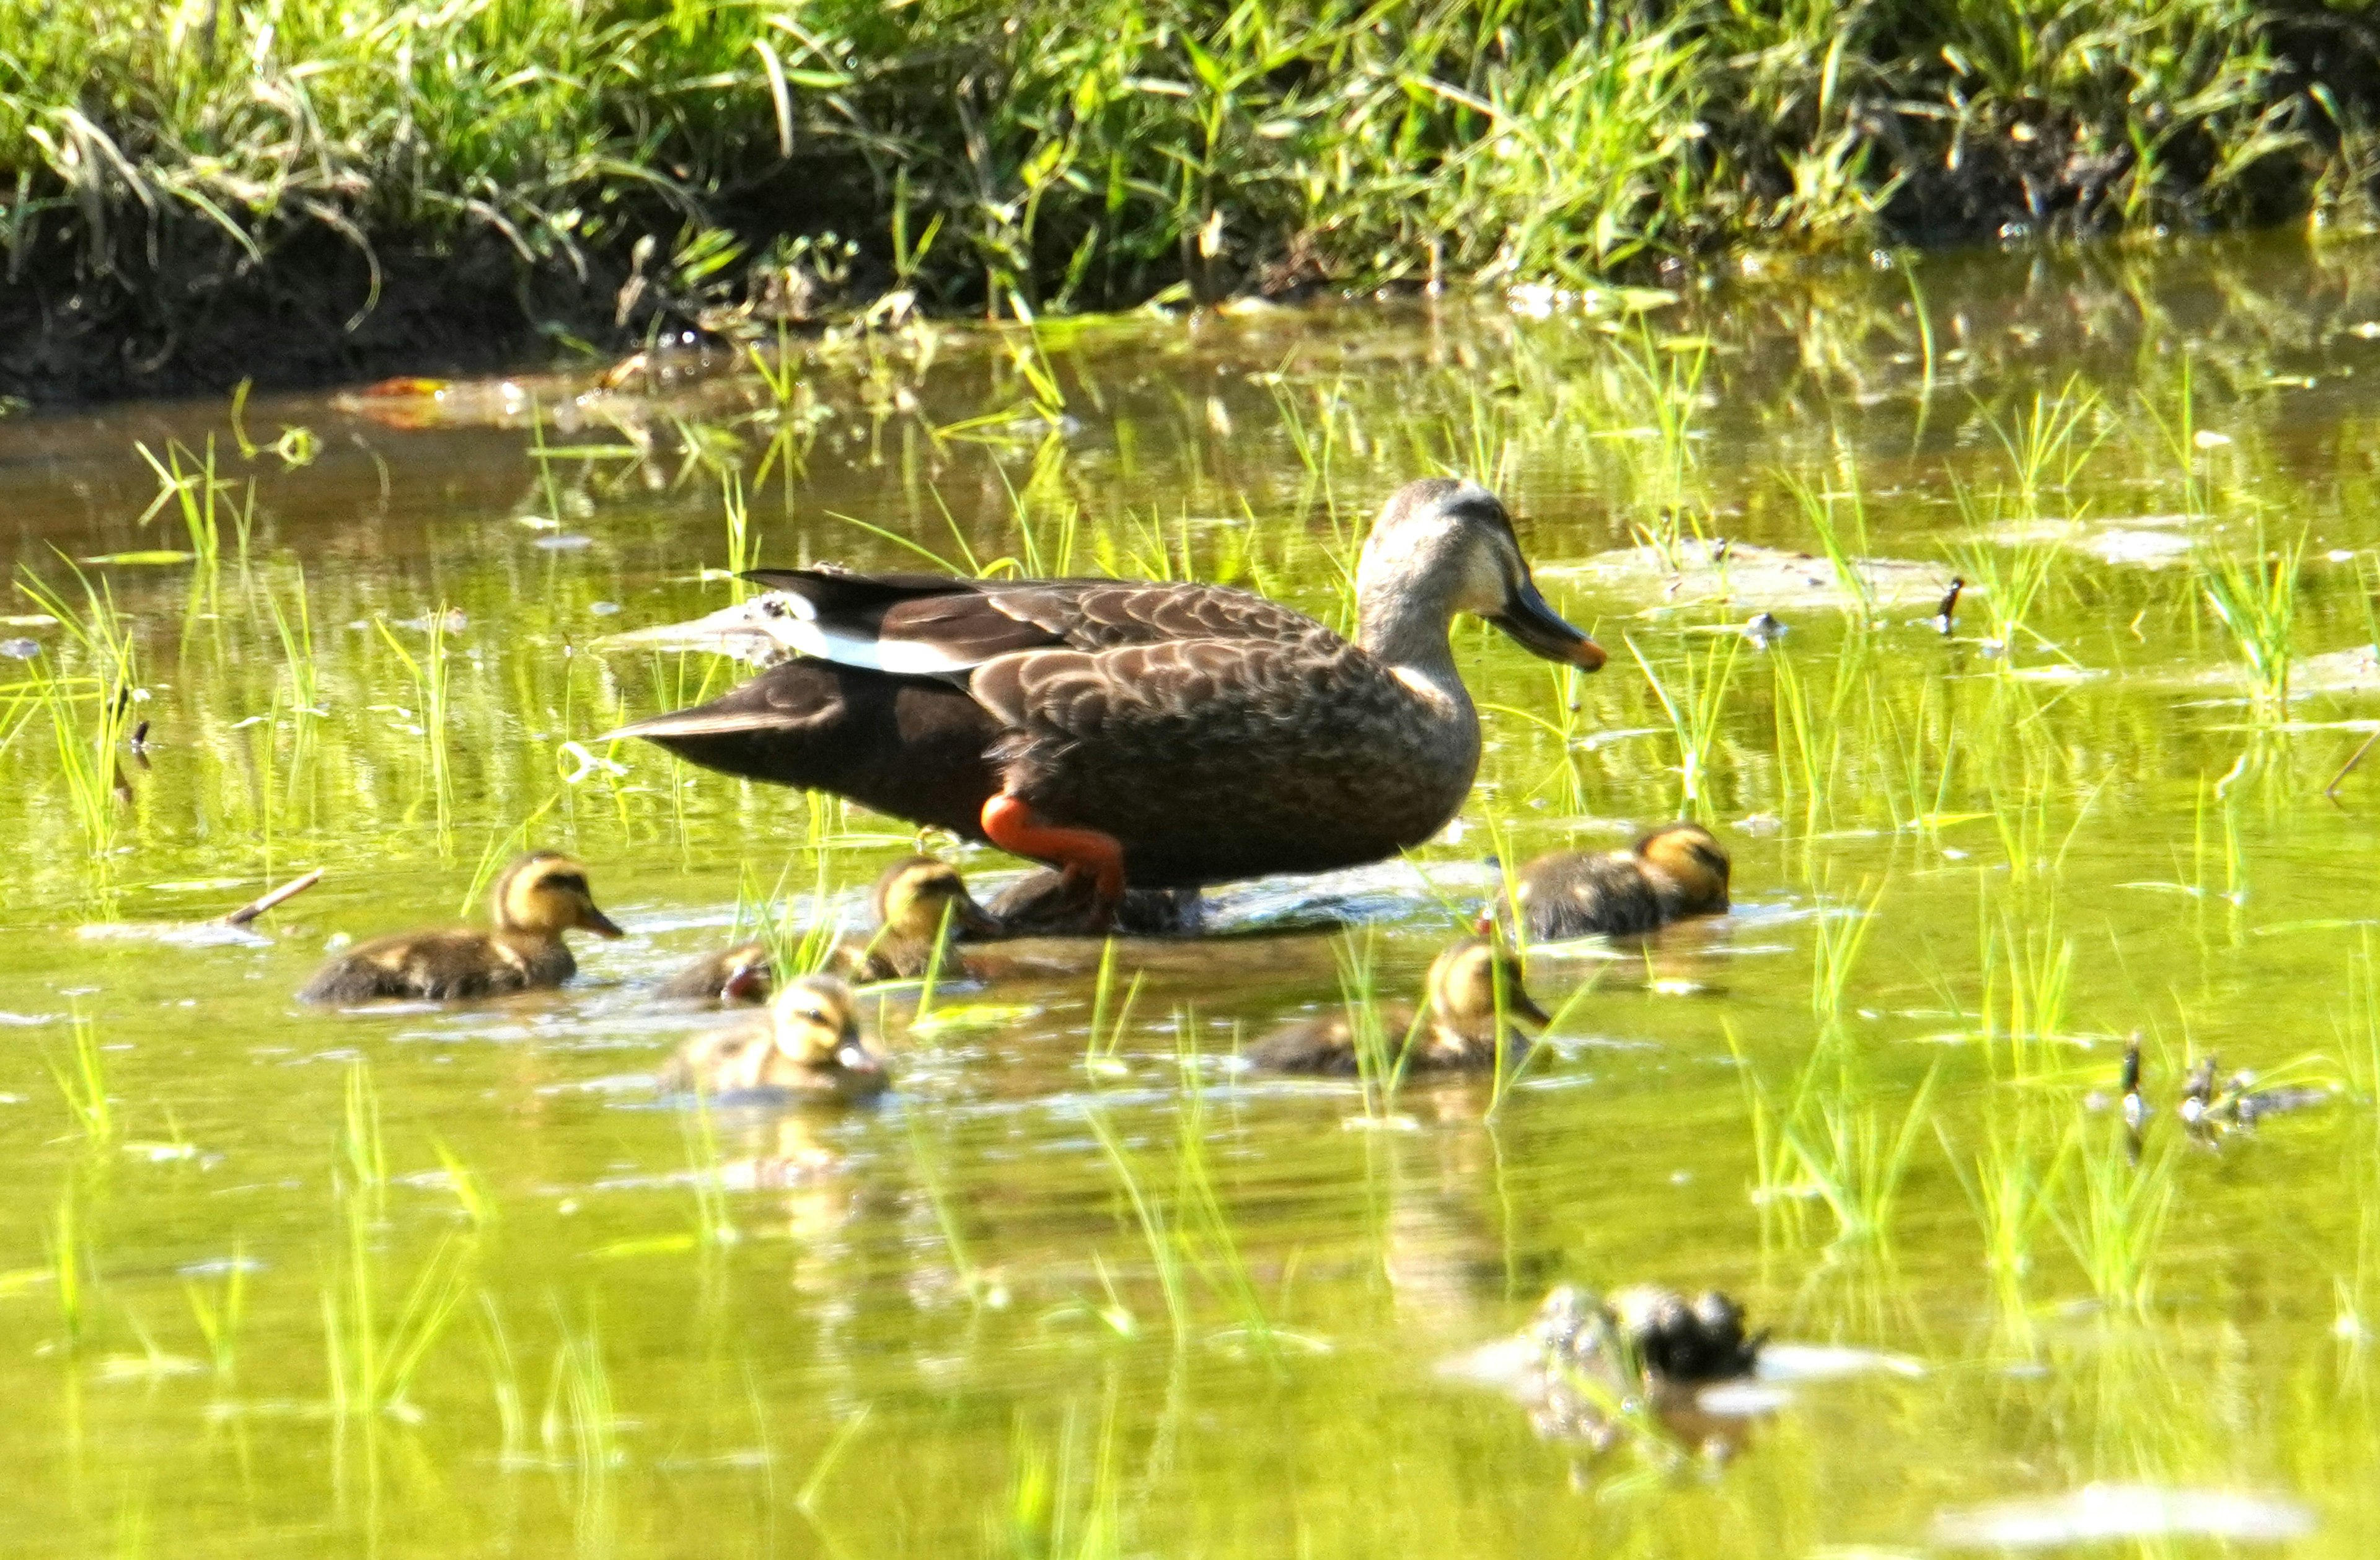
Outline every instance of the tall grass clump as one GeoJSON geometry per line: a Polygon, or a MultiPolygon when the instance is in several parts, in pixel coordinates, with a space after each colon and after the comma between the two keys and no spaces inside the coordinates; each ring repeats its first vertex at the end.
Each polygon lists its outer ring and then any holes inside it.
{"type": "Polygon", "coordinates": [[[18,589],[43,612],[58,620],[85,671],[74,674],[30,662],[26,690],[48,716],[57,760],[57,774],[68,810],[91,856],[104,855],[115,843],[119,798],[130,794],[118,761],[125,740],[134,726],[140,689],[135,643],[107,586],[75,569],[81,603],[28,571],[19,575],[18,589]]]}
{"type": "Polygon", "coordinates": [[[2307,541],[2304,531],[2279,544],[2270,542],[2260,521],[2245,552],[2209,546],[2196,561],[2197,579],[2209,607],[2229,633],[2250,687],[2259,719],[2286,719],[2290,699],[2290,676],[2301,562],[2307,541]]]}
{"type": "Polygon", "coordinates": [[[725,329],[803,322],[860,285],[1024,318],[1148,298],[1353,283],[1585,285],[1615,270],[1744,243],[1866,249],[1892,236],[2001,237],[2294,215],[2354,185],[2376,48],[2356,33],[2293,26],[2257,0],[2149,6],[2117,0],[1837,8],[1638,0],[1586,7],[1449,3],[1414,10],[1338,0],[1289,8],[1206,3],[816,5],[798,9],[596,0],[237,6],[4,0],[0,85],[0,258],[33,310],[80,291],[83,317],[150,350],[106,372],[135,380],[178,357],[188,372],[237,379],[172,329],[233,288],[298,286],[318,301],[325,335],[370,316],[392,287],[480,286],[507,299],[523,277],[586,328],[632,336],[676,321],[725,329]],[[484,254],[483,279],[389,262],[419,252],[484,254]]]}

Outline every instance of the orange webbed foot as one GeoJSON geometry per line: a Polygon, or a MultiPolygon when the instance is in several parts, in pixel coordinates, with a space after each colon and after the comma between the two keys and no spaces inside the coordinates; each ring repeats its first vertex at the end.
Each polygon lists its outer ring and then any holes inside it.
{"type": "Polygon", "coordinates": [[[990,798],[982,808],[981,819],[987,837],[1003,851],[1059,867],[1071,888],[1087,881],[1092,886],[1095,921],[1111,924],[1126,888],[1122,842],[1103,832],[1052,824],[1044,820],[1024,799],[1002,793],[990,798]]]}

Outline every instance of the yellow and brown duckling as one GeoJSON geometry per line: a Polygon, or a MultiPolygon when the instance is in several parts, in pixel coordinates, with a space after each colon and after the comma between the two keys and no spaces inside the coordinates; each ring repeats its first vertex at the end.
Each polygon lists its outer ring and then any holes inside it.
{"type": "MultiPolygon", "coordinates": [[[[999,935],[1002,926],[972,897],[961,874],[948,863],[922,854],[898,861],[880,873],[871,896],[878,929],[870,937],[841,941],[831,957],[834,971],[855,983],[920,978],[932,967],[941,944],[999,935]]],[[[756,939],[695,961],[667,981],[658,994],[664,999],[722,1003],[766,1002],[771,988],[771,958],[767,945],[756,939]]],[[[955,970],[955,963],[944,952],[944,967],[955,970]]]]}
{"type": "Polygon", "coordinates": [[[848,984],[832,975],[811,974],[788,982],[760,1019],[689,1040],[662,1070],[657,1080],[663,1092],[726,1095],[767,1091],[826,1102],[849,1103],[883,1093],[890,1081],[885,1063],[861,1038],[856,997],[848,984]]]}
{"type": "Polygon", "coordinates": [[[556,986],[576,973],[576,962],[564,941],[564,932],[581,929],[609,939],[624,935],[590,898],[586,867],[572,858],[543,849],[518,857],[498,877],[491,893],[492,930],[461,927],[391,934],[349,948],[327,962],[298,993],[306,1002],[345,1004],[381,998],[445,1000],[476,998],[556,986]]]}
{"type": "Polygon", "coordinates": [[[1521,870],[1514,896],[1527,936],[1533,942],[1552,942],[1587,935],[1642,933],[1685,917],[1726,912],[1730,906],[1730,858],[1713,835],[1699,823],[1676,823],[1650,831],[1629,850],[1602,853],[1563,851],[1536,858],[1521,870]]]}
{"type": "MultiPolygon", "coordinates": [[[[1418,1018],[1411,1003],[1384,1004],[1377,1012],[1380,1033],[1391,1058],[1405,1046],[1405,1074],[1493,1070],[1500,1050],[1507,1070],[1519,1066],[1532,1042],[1514,1026],[1517,1019],[1542,1026],[1549,1020],[1523,987],[1520,962],[1487,938],[1471,937],[1448,947],[1433,963],[1425,981],[1426,1010],[1418,1018]]],[[[1361,1042],[1353,1016],[1342,1007],[1281,1028],[1245,1053],[1250,1065],[1269,1072],[1351,1077],[1361,1072],[1361,1042]]]]}

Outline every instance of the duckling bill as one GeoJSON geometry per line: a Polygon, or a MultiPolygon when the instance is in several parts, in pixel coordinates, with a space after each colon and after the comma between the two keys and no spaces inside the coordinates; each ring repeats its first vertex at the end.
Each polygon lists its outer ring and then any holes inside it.
{"type": "MultiPolygon", "coordinates": [[[[880,874],[871,896],[878,930],[867,939],[843,939],[830,957],[835,972],[856,984],[923,977],[948,943],[998,935],[1002,925],[974,899],[960,873],[947,862],[921,854],[895,862],[880,874]]],[[[772,984],[771,951],[756,939],[694,961],[663,984],[658,994],[664,999],[719,1003],[766,1002],[772,984]]],[[[942,968],[955,969],[945,951],[942,968]]]]}
{"type": "Polygon", "coordinates": [[[1699,823],[1677,823],[1647,832],[1630,850],[1605,853],[1555,852],[1534,859],[1521,871],[1514,896],[1528,938],[1534,942],[1559,941],[1593,934],[1617,935],[1645,932],[1685,917],[1726,912],[1730,905],[1730,859],[1715,836],[1699,823]]]}
{"type": "Polygon", "coordinates": [[[517,858],[498,878],[491,893],[493,929],[435,929],[383,936],[355,946],[332,958],[300,989],[299,999],[312,1003],[348,1004],[381,998],[450,1000],[477,998],[556,986],[575,975],[577,965],[563,934],[579,929],[608,939],[624,935],[590,897],[586,867],[572,858],[540,849],[517,858]]]}
{"type": "MultiPolygon", "coordinates": [[[[1522,968],[1512,956],[1485,939],[1470,937],[1448,948],[1433,962],[1425,982],[1427,1011],[1418,1015],[1411,1004],[1391,1002],[1378,1010],[1379,1031],[1393,1059],[1398,1047],[1403,1046],[1405,1074],[1488,1071],[1497,1066],[1500,1050],[1508,1071],[1521,1065],[1532,1042],[1513,1022],[1521,1019],[1542,1028],[1549,1019],[1522,986],[1522,968]]],[[[1360,1037],[1351,1016],[1343,1008],[1283,1027],[1245,1053],[1247,1061],[1260,1071],[1310,1076],[1356,1076],[1363,1070],[1360,1037]]]]}
{"type": "Polygon", "coordinates": [[[687,1041],[656,1079],[662,1092],[721,1096],[765,1091],[827,1103],[850,1103],[875,1097],[890,1086],[886,1065],[861,1037],[856,997],[848,984],[832,975],[814,974],[789,982],[760,1020],[687,1041]]]}

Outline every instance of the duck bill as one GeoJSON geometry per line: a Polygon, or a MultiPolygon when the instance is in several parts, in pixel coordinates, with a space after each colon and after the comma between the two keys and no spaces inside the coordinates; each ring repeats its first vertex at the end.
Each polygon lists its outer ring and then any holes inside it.
{"type": "Polygon", "coordinates": [[[1524,578],[1510,591],[1503,610],[1489,620],[1526,651],[1545,660],[1571,664],[1585,671],[1598,670],[1606,662],[1606,653],[1596,641],[1563,619],[1545,600],[1530,579],[1524,578]]]}
{"type": "Polygon", "coordinates": [[[950,906],[948,924],[953,935],[959,939],[981,939],[997,937],[1002,930],[1002,924],[970,896],[963,896],[950,906]]]}
{"type": "Polygon", "coordinates": [[[836,1066],[845,1081],[845,1087],[880,1088],[887,1080],[887,1072],[882,1059],[862,1042],[850,1042],[840,1047],[835,1054],[836,1066]]]}
{"type": "Polygon", "coordinates": [[[577,924],[579,928],[607,939],[617,939],[625,936],[624,931],[592,904],[589,903],[582,908],[577,924]]]}
{"type": "Polygon", "coordinates": [[[787,645],[771,628],[773,619],[756,599],[716,611],[698,619],[609,635],[593,642],[599,652],[629,651],[710,652],[761,665],[783,659],[789,652],[787,645]]]}
{"type": "Polygon", "coordinates": [[[1523,990],[1516,985],[1507,989],[1504,994],[1504,1006],[1507,1017],[1520,1018],[1540,1027],[1548,1025],[1550,1021],[1548,1015],[1523,990]]]}

